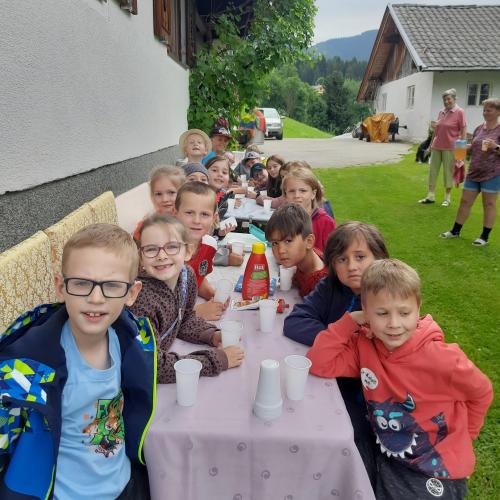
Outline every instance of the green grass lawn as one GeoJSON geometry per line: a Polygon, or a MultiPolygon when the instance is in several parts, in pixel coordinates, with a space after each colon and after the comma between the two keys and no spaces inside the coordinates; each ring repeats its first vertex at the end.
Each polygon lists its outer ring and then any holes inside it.
{"type": "Polygon", "coordinates": [[[309,138],[324,139],[331,138],[331,135],[318,129],[305,124],[288,117],[283,118],[284,132],[284,138],[309,138]]]}
{"type": "MultiPolygon", "coordinates": [[[[375,224],[384,234],[391,256],[407,262],[419,272],[423,287],[422,314],[430,313],[443,329],[448,342],[457,342],[472,361],[492,380],[495,392],[500,391],[499,363],[500,357],[500,223],[491,233],[489,246],[475,248],[471,242],[480,235],[482,227],[482,213],[481,200],[477,200],[470,218],[465,225],[460,238],[452,240],[439,239],[438,235],[452,227],[460,198],[460,190],[454,189],[452,193],[452,206],[448,208],[440,207],[443,189],[437,191],[437,202],[433,205],[419,205],[416,201],[426,195],[428,166],[414,163],[414,154],[410,154],[397,164],[337,169],[317,169],[316,173],[325,187],[326,196],[332,203],[337,221],[360,220],[375,224]]],[[[487,420],[475,447],[477,461],[476,470],[469,483],[469,498],[474,500],[499,498],[500,493],[500,407],[497,397],[488,413],[487,420]]]]}

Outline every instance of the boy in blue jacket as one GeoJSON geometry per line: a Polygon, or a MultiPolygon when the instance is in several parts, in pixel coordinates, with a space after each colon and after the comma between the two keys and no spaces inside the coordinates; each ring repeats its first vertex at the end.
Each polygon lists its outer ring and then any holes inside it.
{"type": "Polygon", "coordinates": [[[137,319],[123,307],[133,305],[142,285],[136,279],[139,254],[131,236],[119,227],[108,224],[94,224],[79,231],[65,245],[62,258],[62,274],[56,277],[56,292],[61,304],[41,305],[20,317],[0,337],[0,499],[11,500],[34,498],[79,499],[131,499],[147,497],[147,482],[143,466],[142,446],[154,411],[156,372],[154,336],[147,320],[143,318],[137,319]]]}

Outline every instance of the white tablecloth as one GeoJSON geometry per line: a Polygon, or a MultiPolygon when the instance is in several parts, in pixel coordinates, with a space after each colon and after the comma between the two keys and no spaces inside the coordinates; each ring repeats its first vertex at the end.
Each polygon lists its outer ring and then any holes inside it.
{"type": "MultiPolygon", "coordinates": [[[[226,311],[224,318],[242,320],[244,325],[242,344],[245,351],[245,359],[242,366],[227,371],[214,378],[202,377],[199,384],[198,399],[195,406],[186,408],[176,405],[175,384],[158,386],[157,411],[145,443],[145,451],[153,499],[184,500],[308,500],[325,499],[366,500],[374,497],[365,469],[353,440],[353,432],[349,417],[335,381],[309,376],[304,401],[293,402],[286,399],[284,387],[284,371],[282,366],[283,413],[280,418],[271,422],[264,422],[253,415],[252,410],[261,360],[269,358],[278,360],[281,365],[288,354],[305,354],[307,347],[283,337],[282,330],[285,314],[278,314],[274,331],[271,335],[259,332],[258,311],[226,311]]],[[[172,348],[183,355],[200,347],[177,340],[172,348]]],[[[275,296],[284,298],[291,305],[300,299],[296,290],[285,293],[278,291],[275,296]]],[[[244,269],[225,268],[225,277],[236,278],[244,269]]]]}

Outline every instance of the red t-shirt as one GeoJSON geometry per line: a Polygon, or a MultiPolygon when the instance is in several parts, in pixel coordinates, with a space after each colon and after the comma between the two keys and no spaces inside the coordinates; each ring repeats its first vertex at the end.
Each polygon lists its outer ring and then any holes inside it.
{"type": "MultiPolygon", "coordinates": [[[[323,268],[317,271],[307,274],[302,273],[298,268],[293,279],[293,284],[299,288],[299,292],[302,298],[303,297],[309,294],[315,287],[318,282],[323,278],[328,275],[328,269],[325,265],[323,268]]],[[[315,253],[323,260],[323,253],[315,247],[314,249],[315,253]]]]}
{"type": "Polygon", "coordinates": [[[323,208],[316,208],[313,212],[311,216],[312,224],[313,228],[313,232],[315,236],[315,247],[323,252],[329,235],[335,229],[336,225],[335,220],[330,217],[323,208]]]}
{"type": "MultiPolygon", "coordinates": [[[[203,239],[196,252],[193,256],[187,263],[193,270],[195,272],[198,289],[206,276],[212,272],[213,268],[213,260],[218,245],[208,244],[204,241],[208,236],[204,236],[203,239]]],[[[215,241],[211,236],[210,239],[215,241]]]]}

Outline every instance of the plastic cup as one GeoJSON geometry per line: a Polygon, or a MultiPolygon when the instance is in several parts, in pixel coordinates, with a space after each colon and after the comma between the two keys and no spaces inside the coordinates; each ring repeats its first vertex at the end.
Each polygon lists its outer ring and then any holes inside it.
{"type": "Polygon", "coordinates": [[[244,249],[244,243],[239,241],[235,241],[231,243],[231,247],[232,253],[233,253],[237,255],[243,255],[244,249]]]}
{"type": "Polygon", "coordinates": [[[279,269],[280,275],[280,291],[289,291],[292,286],[292,280],[294,275],[296,271],[296,265],[288,268],[281,265],[279,269]]]}
{"type": "Polygon", "coordinates": [[[488,151],[488,141],[486,140],[484,140],[482,141],[481,150],[484,152],[488,151]]]}
{"type": "Polygon", "coordinates": [[[243,182],[247,182],[247,178],[245,174],[239,176],[239,180],[240,184],[245,183],[243,182]]]}
{"type": "Polygon", "coordinates": [[[242,188],[247,189],[248,189],[248,183],[246,182],[242,182],[242,185],[241,183],[242,188]]]}
{"type": "Polygon", "coordinates": [[[307,357],[299,355],[290,355],[285,358],[286,376],[286,388],[287,398],[294,401],[298,401],[304,399],[305,388],[307,381],[309,370],[312,364],[310,360],[307,357]]]}
{"type": "Polygon", "coordinates": [[[262,190],[264,191],[259,191],[260,196],[264,196],[263,197],[267,196],[267,190],[262,190]]]}
{"type": "Polygon", "coordinates": [[[280,369],[278,360],[266,359],[261,362],[258,383],[253,411],[256,416],[264,420],[271,420],[277,418],[281,415],[283,402],[282,400],[280,380],[280,369]]]}
{"type": "Polygon", "coordinates": [[[226,279],[222,279],[217,282],[214,298],[214,301],[224,304],[230,296],[233,286],[231,281],[226,279]]]}
{"type": "Polygon", "coordinates": [[[261,332],[266,333],[270,333],[273,331],[276,315],[278,302],[274,300],[268,299],[263,299],[259,301],[260,330],[261,332]]]}
{"type": "Polygon", "coordinates": [[[193,406],[196,402],[198,382],[200,373],[202,366],[201,362],[194,359],[186,358],[178,361],[174,364],[176,376],[177,403],[181,406],[193,406]]]}
{"type": "Polygon", "coordinates": [[[255,191],[255,187],[253,186],[247,186],[248,193],[249,192],[254,193],[255,191]]]}
{"type": "Polygon", "coordinates": [[[243,325],[241,321],[225,320],[220,323],[222,346],[224,348],[233,345],[237,345],[239,344],[243,328],[243,325]]]}
{"type": "Polygon", "coordinates": [[[272,200],[270,199],[265,199],[263,202],[264,210],[269,211],[271,210],[271,206],[272,200]]]}
{"type": "Polygon", "coordinates": [[[228,210],[229,211],[233,211],[235,207],[236,198],[230,198],[227,200],[228,210]]]}

